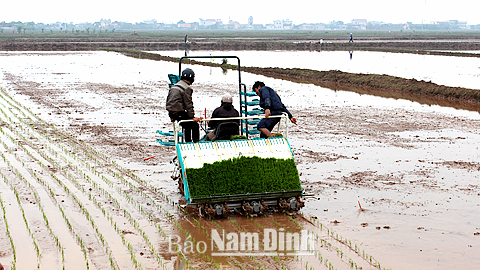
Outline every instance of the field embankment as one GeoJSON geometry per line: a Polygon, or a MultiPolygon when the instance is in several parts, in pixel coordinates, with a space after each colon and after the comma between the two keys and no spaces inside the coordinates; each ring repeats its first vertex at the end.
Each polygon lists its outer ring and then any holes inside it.
{"type": "MultiPolygon", "coordinates": [[[[419,81],[415,79],[406,79],[394,76],[373,74],[355,74],[336,70],[322,71],[294,68],[290,69],[278,68],[242,67],[243,71],[266,76],[274,78],[287,80],[302,83],[309,83],[336,90],[345,90],[391,98],[400,98],[407,99],[426,104],[435,104],[463,109],[478,111],[480,100],[480,92],[479,90],[439,85],[431,82],[423,81],[419,81]]],[[[161,61],[179,62],[179,58],[164,56],[157,54],[139,51],[129,50],[113,50],[131,57],[161,61]]],[[[189,60],[192,63],[200,65],[218,67],[226,69],[237,69],[237,66],[226,64],[225,65],[214,63],[189,60]]]]}
{"type": "Polygon", "coordinates": [[[420,32],[410,31],[388,32],[361,31],[353,33],[354,42],[349,42],[350,31],[323,31],[180,31],[100,33],[94,34],[73,34],[61,32],[21,34],[0,34],[0,51],[84,51],[95,50],[99,48],[118,49],[129,49],[147,51],[172,50],[185,50],[185,35],[188,35],[189,50],[292,50],[331,51],[336,50],[359,51],[363,50],[445,55],[475,57],[479,57],[478,54],[465,53],[460,51],[480,50],[480,33],[471,31],[467,32],[420,32]]]}

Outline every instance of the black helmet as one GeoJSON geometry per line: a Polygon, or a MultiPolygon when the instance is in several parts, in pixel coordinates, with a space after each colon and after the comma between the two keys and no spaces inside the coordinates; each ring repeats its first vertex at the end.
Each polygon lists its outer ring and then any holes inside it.
{"type": "Polygon", "coordinates": [[[193,70],[189,68],[187,68],[183,70],[181,74],[181,78],[182,80],[185,79],[185,80],[193,82],[194,80],[195,75],[193,70]]]}

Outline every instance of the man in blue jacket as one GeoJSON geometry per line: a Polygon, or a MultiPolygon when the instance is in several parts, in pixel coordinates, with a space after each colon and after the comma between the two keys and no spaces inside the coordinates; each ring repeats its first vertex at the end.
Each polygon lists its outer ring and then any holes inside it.
{"type": "Polygon", "coordinates": [[[260,105],[265,111],[265,117],[257,124],[257,128],[261,133],[260,137],[265,138],[272,137],[271,132],[275,126],[280,120],[280,118],[271,118],[269,116],[280,115],[284,112],[287,113],[289,118],[292,123],[296,124],[296,118],[288,111],[283,103],[282,103],[280,98],[273,89],[267,86],[261,81],[256,81],[252,88],[255,93],[260,97],[260,105]]]}

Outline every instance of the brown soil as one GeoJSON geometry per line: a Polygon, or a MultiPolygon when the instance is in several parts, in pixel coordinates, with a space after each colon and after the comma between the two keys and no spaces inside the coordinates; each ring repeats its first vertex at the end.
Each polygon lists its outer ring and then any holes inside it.
{"type": "MultiPolygon", "coordinates": [[[[291,33],[283,34],[267,32],[244,33],[237,35],[233,32],[220,34],[205,33],[189,34],[189,50],[309,50],[313,51],[330,50],[344,50],[348,51],[363,50],[371,50],[416,53],[441,54],[449,54],[438,52],[431,52],[437,50],[457,51],[474,50],[480,50],[480,37],[473,32],[454,35],[442,33],[421,34],[417,35],[380,33],[376,35],[370,35],[366,33],[356,35],[355,42],[349,44],[347,35],[317,32],[312,34],[300,33],[291,33]]],[[[108,37],[92,37],[65,35],[66,37],[44,35],[38,35],[18,37],[0,37],[0,50],[9,51],[82,51],[95,50],[100,48],[109,49],[127,49],[147,51],[174,50],[185,50],[185,45],[182,33],[149,34],[141,35],[112,34],[108,37]]],[[[457,56],[480,57],[477,55],[471,54],[449,53],[457,56]]]]}

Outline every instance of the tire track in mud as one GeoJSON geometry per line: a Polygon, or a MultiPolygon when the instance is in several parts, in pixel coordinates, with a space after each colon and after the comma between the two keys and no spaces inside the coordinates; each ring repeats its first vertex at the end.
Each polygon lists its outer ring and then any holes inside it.
{"type": "Polygon", "coordinates": [[[12,266],[29,261],[34,261],[38,269],[62,268],[67,269],[172,269],[180,267],[194,269],[200,266],[205,269],[236,268],[280,269],[304,268],[309,269],[337,269],[345,267],[380,268],[356,252],[347,252],[352,247],[346,244],[346,240],[331,239],[330,230],[326,232],[313,223],[302,221],[304,216],[294,219],[281,214],[274,214],[256,218],[234,216],[221,220],[199,218],[189,214],[177,203],[173,201],[151,184],[141,179],[84,143],[46,123],[2,91],[0,102],[0,119],[2,156],[0,169],[3,179],[0,195],[17,198],[17,205],[26,208],[28,204],[29,211],[21,211],[12,207],[3,207],[4,223],[8,223],[8,230],[12,232],[13,218],[16,224],[23,221],[24,231],[35,224],[35,233],[30,234],[30,245],[22,245],[22,260],[15,256],[19,241],[17,231],[10,234],[12,266]],[[178,247],[172,252],[168,243],[168,235],[178,235],[195,243],[202,241],[212,241],[211,234],[212,229],[220,229],[230,232],[261,232],[265,228],[285,229],[289,233],[305,228],[316,235],[315,243],[318,248],[312,256],[274,256],[213,257],[208,254],[191,254],[178,247]]]}

